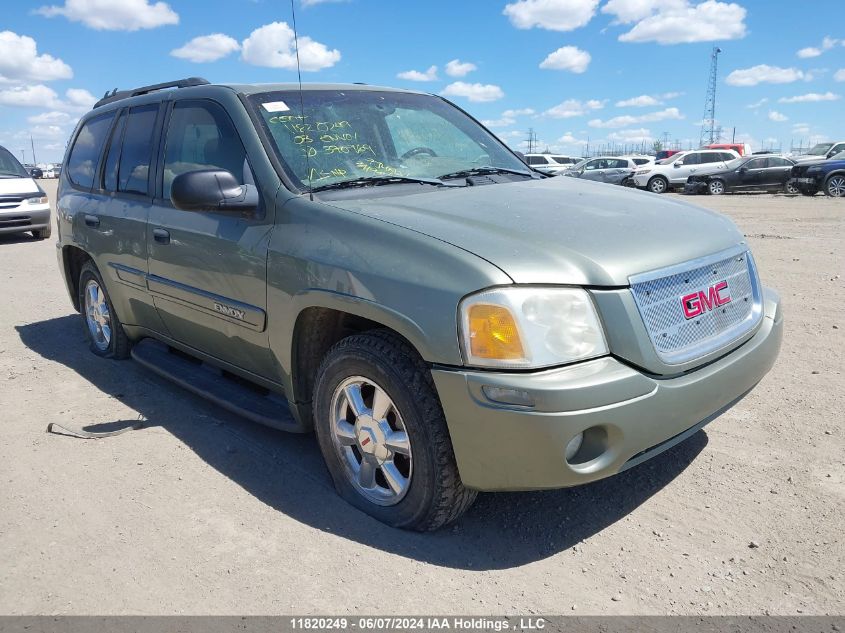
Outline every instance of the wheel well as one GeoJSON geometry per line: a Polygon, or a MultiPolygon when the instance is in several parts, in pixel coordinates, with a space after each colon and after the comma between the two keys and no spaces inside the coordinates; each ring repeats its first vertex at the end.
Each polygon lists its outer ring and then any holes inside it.
{"type": "Polygon", "coordinates": [[[67,246],[63,248],[63,260],[67,282],[74,308],[78,311],[80,310],[79,301],[79,290],[78,286],[81,268],[85,262],[92,259],[88,253],[74,246],[67,246]]]}
{"type": "Polygon", "coordinates": [[[841,170],[837,170],[839,171],[834,171],[826,175],[825,180],[824,179],[825,185],[832,177],[837,176],[841,176],[845,175],[845,171],[841,170]]]}
{"type": "Polygon", "coordinates": [[[292,378],[294,393],[293,401],[303,403],[311,401],[318,368],[329,349],[339,341],[351,335],[376,329],[391,331],[400,336],[397,332],[378,322],[345,312],[321,307],[312,307],[304,310],[299,314],[294,330],[292,357],[292,378]]]}

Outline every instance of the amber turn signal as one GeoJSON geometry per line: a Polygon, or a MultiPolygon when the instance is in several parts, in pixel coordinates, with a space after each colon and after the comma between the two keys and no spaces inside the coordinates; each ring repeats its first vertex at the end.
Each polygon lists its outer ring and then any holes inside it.
{"type": "Polygon", "coordinates": [[[519,360],[525,358],[525,354],[517,324],[510,310],[502,306],[487,304],[477,304],[470,307],[468,316],[469,328],[470,351],[474,357],[479,358],[503,360],[519,360]]]}

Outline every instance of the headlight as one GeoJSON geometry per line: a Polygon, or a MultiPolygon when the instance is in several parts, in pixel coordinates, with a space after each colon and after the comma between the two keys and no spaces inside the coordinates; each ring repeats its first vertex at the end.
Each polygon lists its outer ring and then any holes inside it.
{"type": "Polygon", "coordinates": [[[45,196],[30,198],[26,199],[27,204],[47,204],[48,202],[48,198],[45,194],[45,196]]]}
{"type": "Polygon", "coordinates": [[[461,346],[468,365],[501,368],[538,368],[557,365],[607,354],[608,350],[603,331],[590,295],[582,289],[549,287],[508,287],[482,291],[463,300],[459,306],[461,346]]]}
{"type": "Polygon", "coordinates": [[[807,169],[807,173],[814,172],[819,172],[822,170],[821,166],[812,166],[814,167],[810,167],[807,169]]]}

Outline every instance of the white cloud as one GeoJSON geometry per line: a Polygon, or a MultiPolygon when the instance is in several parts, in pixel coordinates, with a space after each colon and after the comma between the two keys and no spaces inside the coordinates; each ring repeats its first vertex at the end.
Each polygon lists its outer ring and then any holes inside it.
{"type": "Polygon", "coordinates": [[[750,104],[749,103],[746,107],[749,109],[757,109],[761,107],[769,102],[769,98],[763,98],[758,101],[754,103],[750,104]]]}
{"type": "Polygon", "coordinates": [[[778,103],[806,103],[832,101],[837,101],[842,98],[840,95],[830,92],[824,93],[807,93],[809,94],[780,98],[778,103]]]}
{"type": "Polygon", "coordinates": [[[522,116],[529,116],[535,114],[535,110],[528,108],[523,108],[521,109],[510,109],[503,112],[502,115],[504,117],[514,118],[522,116]]]}
{"type": "Polygon", "coordinates": [[[619,42],[655,42],[661,44],[672,44],[737,39],[745,37],[746,33],[745,17],[748,11],[738,4],[711,0],[695,3],[688,0],[611,0],[602,8],[603,12],[614,15],[619,22],[627,24],[636,23],[631,30],[619,36],[619,42]]]}
{"type": "Polygon", "coordinates": [[[68,89],[65,94],[66,99],[62,100],[54,90],[42,84],[18,86],[0,90],[0,105],[35,108],[42,108],[80,114],[90,109],[96,101],[95,97],[85,89],[68,89]]]}
{"type": "Polygon", "coordinates": [[[753,86],[763,83],[783,84],[787,83],[791,83],[805,78],[805,72],[794,68],[784,68],[762,64],[749,68],[736,70],[730,73],[726,79],[726,83],[730,85],[744,87],[753,86]]]}
{"type": "Polygon", "coordinates": [[[592,19],[600,0],[519,0],[505,6],[503,14],[507,16],[514,26],[520,29],[529,29],[535,27],[556,31],[570,31],[586,25],[592,19]]]}
{"type": "Polygon", "coordinates": [[[169,55],[199,63],[216,61],[240,49],[239,43],[232,37],[219,33],[195,37],[181,47],[171,51],[169,55]]]}
{"type": "Polygon", "coordinates": [[[445,71],[447,75],[454,77],[463,77],[477,69],[476,65],[470,62],[462,62],[458,59],[453,59],[446,64],[445,71]]]}
{"type": "MultiPolygon", "coordinates": [[[[248,63],[258,66],[296,70],[297,62],[293,31],[286,22],[274,22],[255,29],[241,44],[241,58],[248,63]]],[[[309,37],[300,35],[298,39],[300,64],[303,71],[318,71],[335,65],[341,58],[341,52],[335,49],[330,49],[325,45],[315,41],[309,37]]]]}
{"type": "Polygon", "coordinates": [[[76,21],[96,30],[114,30],[135,31],[141,29],[149,29],[167,25],[179,24],[179,16],[167,3],[158,1],[152,4],[147,0],[66,0],[64,6],[50,5],[37,9],[37,13],[49,17],[61,15],[72,21],[76,21]]]}
{"type": "Polygon", "coordinates": [[[839,69],[834,75],[834,80],[838,82],[845,82],[845,68],[841,69],[839,69]]]}
{"type": "Polygon", "coordinates": [[[490,84],[468,83],[458,81],[448,85],[441,93],[443,96],[454,96],[467,98],[470,102],[489,102],[498,100],[504,97],[504,93],[499,86],[490,84]]]}
{"type": "Polygon", "coordinates": [[[49,81],[54,80],[71,78],[73,74],[71,67],[61,60],[45,54],[38,55],[36,42],[33,38],[23,35],[19,35],[11,31],[1,31],[0,36],[0,83],[49,81]]]}
{"type": "Polygon", "coordinates": [[[643,128],[639,128],[637,129],[626,129],[613,132],[608,135],[608,140],[619,143],[628,144],[652,143],[654,139],[649,129],[643,128]]]}
{"type": "Polygon", "coordinates": [[[622,128],[641,123],[683,119],[684,117],[677,108],[674,107],[638,116],[625,115],[614,117],[608,120],[595,119],[588,122],[588,126],[600,128],[622,128]]]}
{"type": "Polygon", "coordinates": [[[549,54],[539,65],[540,69],[564,70],[579,74],[585,72],[591,60],[590,54],[574,46],[564,46],[549,54]]]}
{"type": "Polygon", "coordinates": [[[582,101],[571,99],[563,102],[545,111],[543,114],[550,117],[561,119],[572,118],[584,115],[591,111],[601,109],[605,106],[605,101],[595,100],[582,101]]]}
{"type": "Polygon", "coordinates": [[[784,122],[788,120],[788,117],[776,111],[773,110],[768,112],[768,119],[774,122],[784,122]]]}
{"type": "Polygon", "coordinates": [[[507,127],[515,123],[515,119],[508,117],[503,116],[502,118],[498,119],[492,119],[482,120],[481,123],[487,127],[492,128],[496,128],[507,127]]]}
{"type": "Polygon", "coordinates": [[[68,113],[60,111],[49,111],[37,115],[29,116],[27,119],[28,122],[35,125],[63,125],[68,123],[73,119],[68,113]]]}
{"type": "Polygon", "coordinates": [[[557,141],[558,144],[567,145],[580,145],[582,146],[587,144],[587,141],[576,137],[570,132],[567,132],[564,136],[560,137],[557,141]]]}
{"type": "Polygon", "coordinates": [[[411,70],[398,73],[397,78],[413,81],[424,82],[435,81],[438,79],[437,74],[437,66],[432,65],[426,71],[422,72],[415,70],[411,70]]]}
{"type": "Polygon", "coordinates": [[[649,107],[662,105],[662,102],[655,98],[649,95],[642,95],[637,97],[632,98],[616,102],[616,107],[649,107]]]}
{"type": "Polygon", "coordinates": [[[814,47],[809,47],[801,49],[797,52],[797,57],[804,59],[817,57],[822,54],[822,50],[818,48],[814,47]]]}

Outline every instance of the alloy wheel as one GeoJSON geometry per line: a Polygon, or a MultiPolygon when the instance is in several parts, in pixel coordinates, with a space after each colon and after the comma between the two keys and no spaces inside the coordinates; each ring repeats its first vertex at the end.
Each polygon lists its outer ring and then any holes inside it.
{"type": "Polygon", "coordinates": [[[724,193],[725,189],[724,183],[720,180],[714,180],[709,183],[709,190],[711,195],[720,195],[724,193]]]}
{"type": "Polygon", "coordinates": [[[372,380],[361,376],[352,376],[341,382],[334,391],[330,410],[332,414],[332,441],[342,461],[348,480],[356,490],[371,502],[384,506],[396,505],[404,497],[410,486],[412,474],[412,458],[411,445],[400,412],[386,391],[372,380]]]}
{"type": "Polygon", "coordinates": [[[85,287],[85,308],[86,320],[94,345],[99,349],[103,351],[107,350],[111,342],[112,331],[111,326],[111,317],[108,303],[104,291],[96,280],[90,278],[85,287]]]}
{"type": "Polygon", "coordinates": [[[833,197],[841,197],[845,196],[845,176],[834,176],[827,182],[827,193],[833,197]]]}

